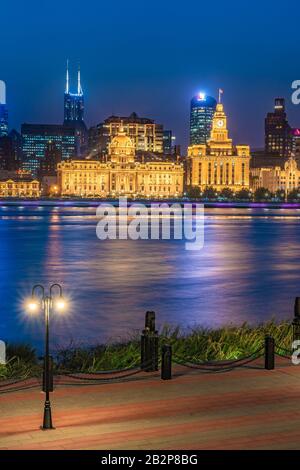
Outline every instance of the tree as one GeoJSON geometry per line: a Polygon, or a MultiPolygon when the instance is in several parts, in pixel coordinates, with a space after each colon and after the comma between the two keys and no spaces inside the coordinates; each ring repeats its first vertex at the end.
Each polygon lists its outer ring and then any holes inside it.
{"type": "Polygon", "coordinates": [[[287,200],[290,202],[299,202],[300,200],[300,189],[295,189],[291,191],[290,191],[287,196],[287,200]]]}
{"type": "Polygon", "coordinates": [[[244,188],[238,191],[235,196],[236,199],[242,201],[248,201],[252,200],[252,194],[250,190],[244,188]]]}
{"type": "Polygon", "coordinates": [[[229,188],[223,188],[219,195],[221,199],[228,200],[232,200],[234,198],[234,194],[232,190],[229,188]]]}
{"type": "Polygon", "coordinates": [[[207,187],[203,192],[203,196],[202,194],[203,199],[212,200],[216,200],[218,196],[218,194],[214,188],[212,187],[207,187]]]}
{"type": "Polygon", "coordinates": [[[272,197],[272,193],[267,189],[262,187],[256,190],[254,194],[254,200],[257,202],[270,201],[272,197]]]}
{"type": "Polygon", "coordinates": [[[201,192],[199,187],[197,186],[190,186],[187,191],[187,196],[191,199],[199,199],[201,196],[201,192]]]}
{"type": "Polygon", "coordinates": [[[277,190],[275,194],[275,199],[278,201],[284,201],[285,199],[285,191],[283,190],[277,190]]]}

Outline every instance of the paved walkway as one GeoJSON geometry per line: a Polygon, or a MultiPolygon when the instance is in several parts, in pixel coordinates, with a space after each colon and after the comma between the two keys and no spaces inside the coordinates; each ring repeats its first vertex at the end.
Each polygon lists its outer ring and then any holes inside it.
{"type": "Polygon", "coordinates": [[[44,395],[38,390],[27,390],[0,395],[0,449],[155,449],[300,449],[300,366],[293,366],[281,359],[275,371],[249,368],[237,369],[227,373],[204,373],[184,371],[177,368],[177,376],[170,381],[162,381],[157,374],[124,383],[81,386],[59,386],[52,395],[53,419],[56,430],[42,432],[39,428],[41,423],[44,395]]]}

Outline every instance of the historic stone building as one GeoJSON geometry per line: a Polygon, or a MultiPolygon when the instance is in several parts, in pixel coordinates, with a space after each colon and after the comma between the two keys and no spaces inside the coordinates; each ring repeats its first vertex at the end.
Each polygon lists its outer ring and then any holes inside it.
{"type": "Polygon", "coordinates": [[[287,194],[295,189],[298,189],[300,186],[300,170],[297,165],[297,161],[292,156],[281,166],[266,167],[256,168],[252,168],[250,177],[251,181],[251,186],[254,191],[259,188],[264,188],[268,190],[273,193],[277,191],[283,191],[287,194]]]}
{"type": "Polygon", "coordinates": [[[40,197],[40,185],[39,181],[34,179],[30,177],[20,177],[16,175],[12,177],[7,178],[0,175],[0,197],[8,197],[25,198],[40,197]]]}
{"type": "Polygon", "coordinates": [[[237,191],[243,188],[249,188],[249,173],[250,147],[247,145],[233,145],[232,140],[228,136],[227,123],[227,119],[223,109],[223,104],[219,102],[216,107],[216,110],[213,118],[211,136],[206,144],[193,145],[188,148],[187,173],[187,185],[198,187],[202,190],[208,187],[212,187],[217,191],[227,188],[237,191]]]}
{"type": "Polygon", "coordinates": [[[58,163],[58,184],[62,196],[100,197],[125,195],[129,196],[160,197],[164,198],[181,196],[183,192],[184,169],[182,164],[174,161],[137,161],[135,157],[135,145],[132,139],[128,137],[122,126],[118,134],[114,137],[109,145],[108,158],[106,162],[91,160],[72,160],[58,163]]]}

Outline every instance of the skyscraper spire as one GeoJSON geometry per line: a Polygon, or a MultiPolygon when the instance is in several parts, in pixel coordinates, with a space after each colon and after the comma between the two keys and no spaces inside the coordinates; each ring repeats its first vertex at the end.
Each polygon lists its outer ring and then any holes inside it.
{"type": "Polygon", "coordinates": [[[65,93],[68,94],[69,94],[69,61],[67,58],[67,62],[66,77],[66,86],[65,93]]]}
{"type": "Polygon", "coordinates": [[[81,78],[80,69],[80,65],[78,65],[78,83],[77,94],[79,95],[83,95],[83,93],[81,85],[81,78]]]}

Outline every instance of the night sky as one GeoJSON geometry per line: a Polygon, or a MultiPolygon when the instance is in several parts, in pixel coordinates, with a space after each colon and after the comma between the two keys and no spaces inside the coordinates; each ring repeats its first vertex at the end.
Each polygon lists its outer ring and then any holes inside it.
{"type": "Polygon", "coordinates": [[[63,96],[66,58],[69,58],[74,87],[76,86],[76,66],[80,60],[83,86],[86,102],[86,121],[88,125],[96,124],[113,113],[126,115],[135,110],[141,116],[154,118],[175,132],[178,142],[184,146],[188,143],[189,105],[191,97],[201,90],[216,97],[218,87],[223,88],[225,109],[229,117],[230,134],[236,140],[257,147],[263,144],[263,120],[266,112],[272,109],[274,96],[283,96],[287,99],[290,124],[300,127],[300,106],[291,105],[291,81],[300,79],[299,60],[299,15],[296,1],[256,0],[246,1],[156,0],[101,1],[97,0],[79,1],[59,0],[16,0],[12,2],[1,2],[0,19],[0,79],[6,80],[11,127],[19,128],[22,122],[61,123],[63,116],[63,96]]]}

